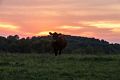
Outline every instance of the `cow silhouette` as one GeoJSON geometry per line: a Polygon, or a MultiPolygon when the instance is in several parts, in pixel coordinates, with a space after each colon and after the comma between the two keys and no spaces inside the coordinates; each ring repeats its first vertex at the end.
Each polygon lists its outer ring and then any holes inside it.
{"type": "Polygon", "coordinates": [[[49,33],[52,37],[53,41],[52,39],[52,47],[54,51],[55,55],[55,56],[60,55],[61,55],[63,49],[67,46],[67,42],[64,37],[64,35],[60,33],[59,34],[56,32],[53,33],[49,32],[49,33]]]}

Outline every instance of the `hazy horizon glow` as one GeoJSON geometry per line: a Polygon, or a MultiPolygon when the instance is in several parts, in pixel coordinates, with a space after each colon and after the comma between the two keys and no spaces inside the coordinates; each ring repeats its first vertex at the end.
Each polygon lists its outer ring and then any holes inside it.
{"type": "Polygon", "coordinates": [[[34,36],[44,35],[48,35],[49,31],[54,32],[54,31],[59,32],[70,35],[82,36],[89,37],[93,37],[101,39],[104,39],[111,42],[115,42],[120,43],[120,36],[119,38],[120,32],[120,1],[118,0],[54,0],[56,1],[50,0],[23,0],[25,1],[19,0],[0,0],[0,35],[2,35],[4,36],[17,34],[21,36],[21,37],[34,36]]]}

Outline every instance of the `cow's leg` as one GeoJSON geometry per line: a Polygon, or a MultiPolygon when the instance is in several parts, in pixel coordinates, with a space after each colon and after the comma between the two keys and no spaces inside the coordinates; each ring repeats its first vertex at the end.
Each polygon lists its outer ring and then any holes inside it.
{"type": "Polygon", "coordinates": [[[58,51],[59,50],[55,49],[54,48],[55,56],[57,56],[58,52],[58,51]]]}
{"type": "Polygon", "coordinates": [[[59,49],[59,55],[61,55],[62,51],[62,49],[59,49]]]}

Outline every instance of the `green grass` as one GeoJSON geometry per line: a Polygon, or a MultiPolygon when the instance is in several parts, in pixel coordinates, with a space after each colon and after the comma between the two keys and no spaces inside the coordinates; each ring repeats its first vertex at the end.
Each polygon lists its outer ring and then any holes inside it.
{"type": "Polygon", "coordinates": [[[54,55],[50,55],[48,54],[44,55],[40,54],[0,54],[0,80],[120,80],[120,55],[90,55],[77,55],[79,54],[71,55],[67,54],[55,57],[54,55]]]}

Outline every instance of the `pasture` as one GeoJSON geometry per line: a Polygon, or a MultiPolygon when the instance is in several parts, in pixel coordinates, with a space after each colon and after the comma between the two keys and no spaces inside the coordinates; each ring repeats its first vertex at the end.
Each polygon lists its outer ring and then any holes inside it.
{"type": "Polygon", "coordinates": [[[89,55],[69,54],[65,54],[60,56],[56,56],[48,54],[11,54],[7,54],[1,53],[0,56],[0,80],[120,80],[120,55],[89,55]]]}

